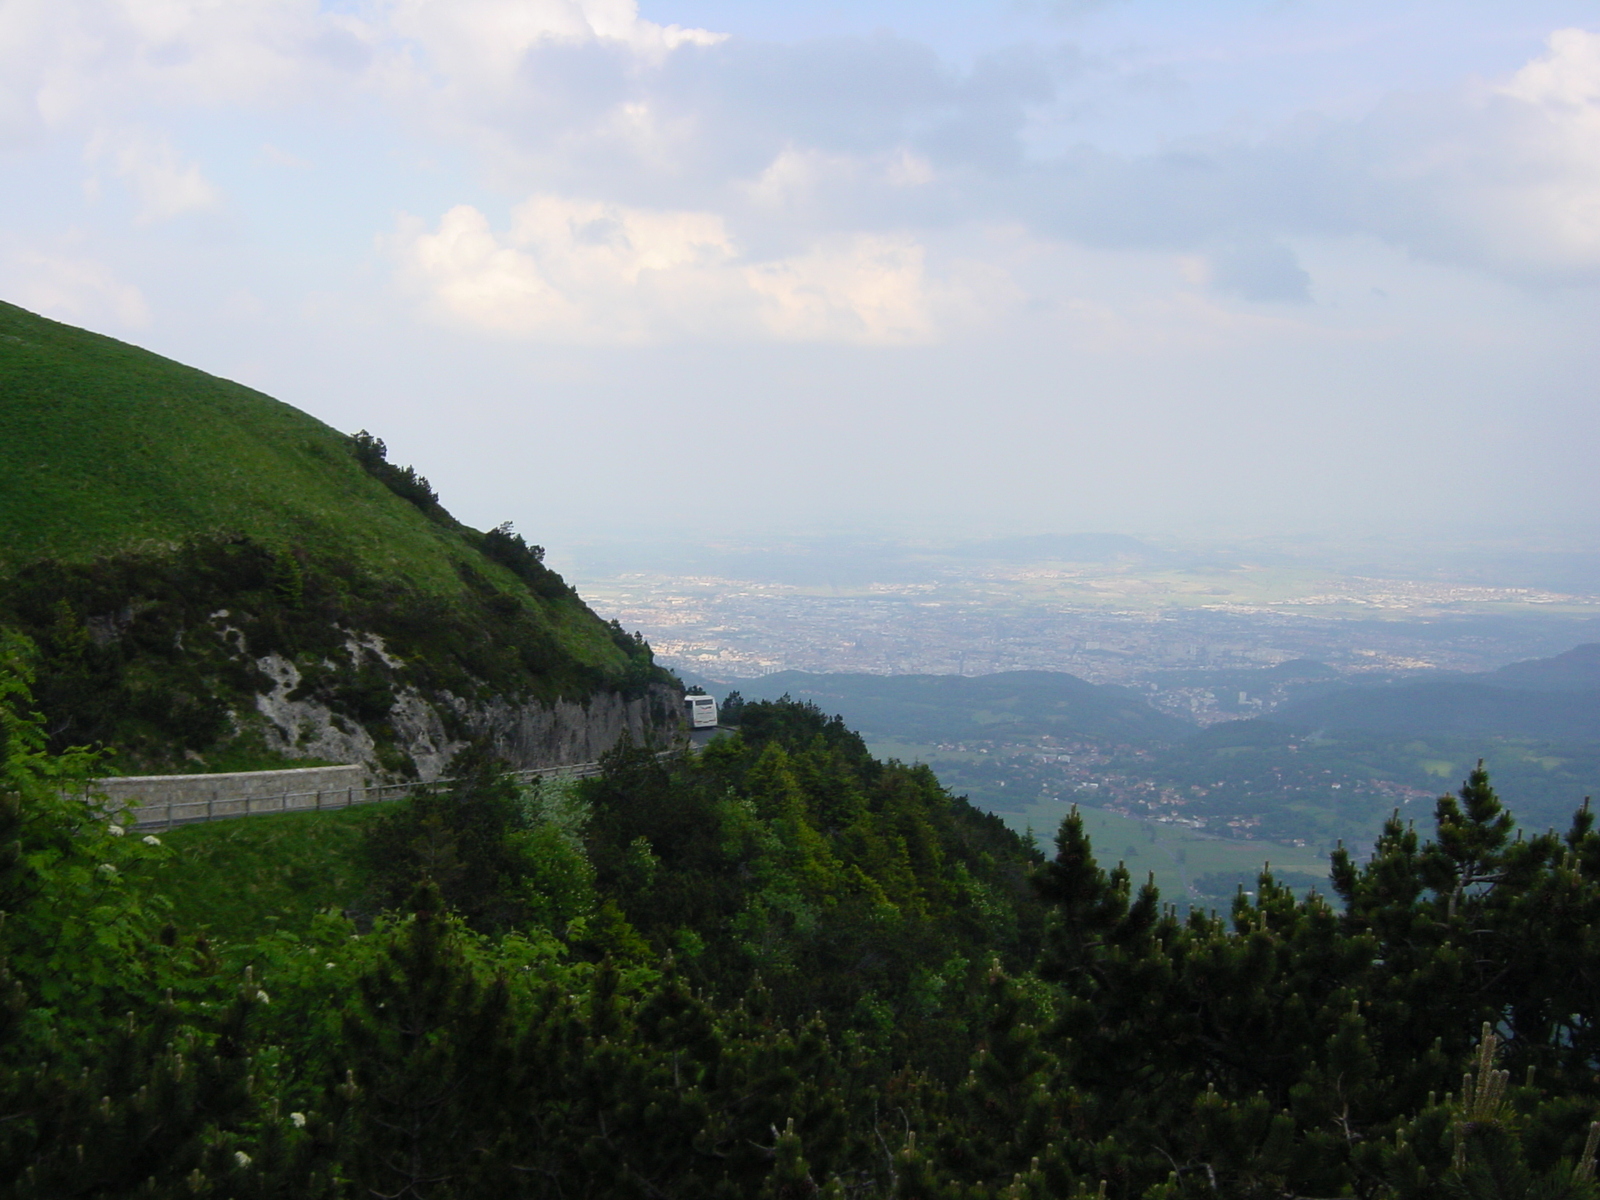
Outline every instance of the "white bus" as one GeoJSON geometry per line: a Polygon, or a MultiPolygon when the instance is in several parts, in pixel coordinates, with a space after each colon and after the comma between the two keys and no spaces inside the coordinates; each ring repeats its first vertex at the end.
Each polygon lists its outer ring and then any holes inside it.
{"type": "Polygon", "coordinates": [[[715,699],[708,695],[692,695],[685,697],[686,715],[689,727],[693,729],[714,728],[718,722],[717,709],[715,699]]]}

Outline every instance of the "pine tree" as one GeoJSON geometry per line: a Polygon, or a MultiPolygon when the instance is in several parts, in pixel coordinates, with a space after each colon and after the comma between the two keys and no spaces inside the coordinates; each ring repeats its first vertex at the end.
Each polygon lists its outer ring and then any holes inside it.
{"type": "Polygon", "coordinates": [[[511,1026],[508,982],[499,974],[486,978],[465,953],[469,934],[447,913],[437,888],[424,884],[412,896],[411,914],[387,931],[382,957],[358,982],[358,994],[344,1020],[343,1045],[347,1066],[343,1078],[328,1081],[335,1114],[340,1171],[370,1194],[417,1200],[482,1196],[507,1185],[509,1172],[497,1149],[505,1134],[508,1106],[520,1079],[511,1026]]]}

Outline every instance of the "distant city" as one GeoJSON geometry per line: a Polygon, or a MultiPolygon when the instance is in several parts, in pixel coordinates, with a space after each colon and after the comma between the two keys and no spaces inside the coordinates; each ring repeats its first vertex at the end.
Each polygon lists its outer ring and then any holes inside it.
{"type": "Polygon", "coordinates": [[[1266,715],[1288,703],[1358,684],[1458,678],[1600,641],[1600,556],[1461,556],[1460,561],[1346,558],[1333,568],[1292,554],[1174,551],[1108,535],[1077,535],[946,549],[836,540],[775,546],[655,547],[655,554],[597,555],[568,572],[595,610],[646,636],[660,661],[717,694],[769,699],[787,691],[845,715],[879,756],[927,762],[948,786],[1021,829],[1048,837],[1073,803],[1095,814],[1098,841],[1155,869],[1167,893],[1191,903],[1224,905],[1233,888],[1250,883],[1264,855],[1309,887],[1324,876],[1327,852],[1341,839],[1364,846],[1392,810],[1421,816],[1441,790],[1453,789],[1478,757],[1487,756],[1527,818],[1555,821],[1600,783],[1590,748],[1547,748],[1489,737],[1310,736],[1241,727],[1237,738],[1167,745],[1107,730],[1021,728],[1010,721],[1031,703],[1004,695],[1025,685],[996,682],[996,695],[940,711],[947,728],[912,727],[866,696],[861,676],[995,676],[1002,672],[1049,671],[1126,689],[1161,713],[1221,736],[1226,723],[1266,715]]]}
{"type": "Polygon", "coordinates": [[[576,583],[598,612],[644,634],[665,665],[721,682],[753,678],[778,671],[980,675],[1025,669],[1067,672],[1089,681],[1137,688],[1158,708],[1203,725],[1268,712],[1294,690],[1295,674],[1266,670],[1289,663],[1317,664],[1342,677],[1403,678],[1438,672],[1475,672],[1561,651],[1583,640],[1600,640],[1600,594],[1422,579],[1372,578],[1293,566],[1234,564],[1175,567],[1161,559],[1126,558],[1106,563],[1016,562],[935,563],[910,579],[903,563],[885,561],[890,581],[862,580],[862,565],[852,562],[854,581],[835,585],[685,573],[579,573],[576,583]]]}

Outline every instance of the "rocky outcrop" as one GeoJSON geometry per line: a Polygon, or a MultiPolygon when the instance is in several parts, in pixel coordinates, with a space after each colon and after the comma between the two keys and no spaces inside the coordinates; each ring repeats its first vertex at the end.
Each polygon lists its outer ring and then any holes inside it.
{"type": "Polygon", "coordinates": [[[558,701],[550,705],[514,704],[498,701],[465,715],[474,734],[487,737],[502,757],[520,769],[595,761],[626,735],[637,744],[658,744],[664,747],[682,736],[682,693],[660,684],[651,686],[642,697],[628,698],[617,692],[599,692],[580,702],[558,701]]]}
{"type": "Polygon", "coordinates": [[[316,758],[344,764],[377,764],[377,743],[359,721],[337,714],[317,700],[291,698],[301,682],[301,672],[293,663],[275,653],[256,659],[256,666],[274,682],[271,691],[256,695],[256,709],[265,720],[261,730],[267,749],[291,758],[316,758]]]}
{"type": "Polygon", "coordinates": [[[254,661],[273,686],[255,697],[256,723],[267,750],[291,758],[312,758],[363,765],[375,776],[412,775],[428,782],[442,775],[452,756],[472,737],[484,738],[516,769],[523,770],[595,761],[627,735],[636,743],[667,746],[682,737],[682,693],[664,684],[652,684],[639,696],[601,690],[584,699],[516,702],[501,698],[475,704],[446,692],[429,696],[404,682],[404,665],[388,656],[378,640],[367,634],[346,644],[356,665],[367,655],[394,673],[393,701],[378,733],[349,714],[336,712],[316,696],[301,694],[302,673],[293,662],[271,653],[254,661]]]}

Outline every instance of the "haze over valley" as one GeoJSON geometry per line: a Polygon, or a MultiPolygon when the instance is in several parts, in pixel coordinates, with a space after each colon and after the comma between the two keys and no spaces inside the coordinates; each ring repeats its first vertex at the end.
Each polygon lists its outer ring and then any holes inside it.
{"type": "Polygon", "coordinates": [[[1206,721],[1238,715],[1232,671],[1261,680],[1244,710],[1270,708],[1285,695],[1268,668],[1305,658],[1344,676],[1398,677],[1424,672],[1486,670],[1600,636],[1600,555],[1584,546],[1503,564],[1489,546],[1404,574],[1405,560],[1343,566],[1350,551],[1323,547],[1155,545],[1117,534],[938,543],[840,536],[721,542],[578,546],[556,551],[557,561],[609,615],[646,633],[663,662],[720,679],[751,677],[779,670],[978,674],[1007,670],[1060,670],[1094,681],[1148,689],[1158,706],[1206,721]]]}
{"type": "Polygon", "coordinates": [[[603,614],[645,634],[662,662],[721,697],[809,699],[864,731],[879,753],[931,763],[943,779],[1020,828],[1049,831],[1073,803],[1092,811],[1121,849],[1142,847],[1167,894],[1220,906],[1268,858],[1311,885],[1336,842],[1365,843],[1394,809],[1420,816],[1482,756],[1517,795],[1529,823],[1559,823],[1600,781],[1600,666],[1572,647],[1600,641],[1600,558],[1577,541],[1537,548],[1493,543],[1359,544],[1271,539],[1208,545],[1100,533],[957,541],[822,536],[762,541],[588,544],[564,552],[570,573],[603,614]],[[1552,692],[1516,663],[1569,663],[1576,677],[1552,692]],[[631,558],[645,570],[615,570],[631,558]]]}

